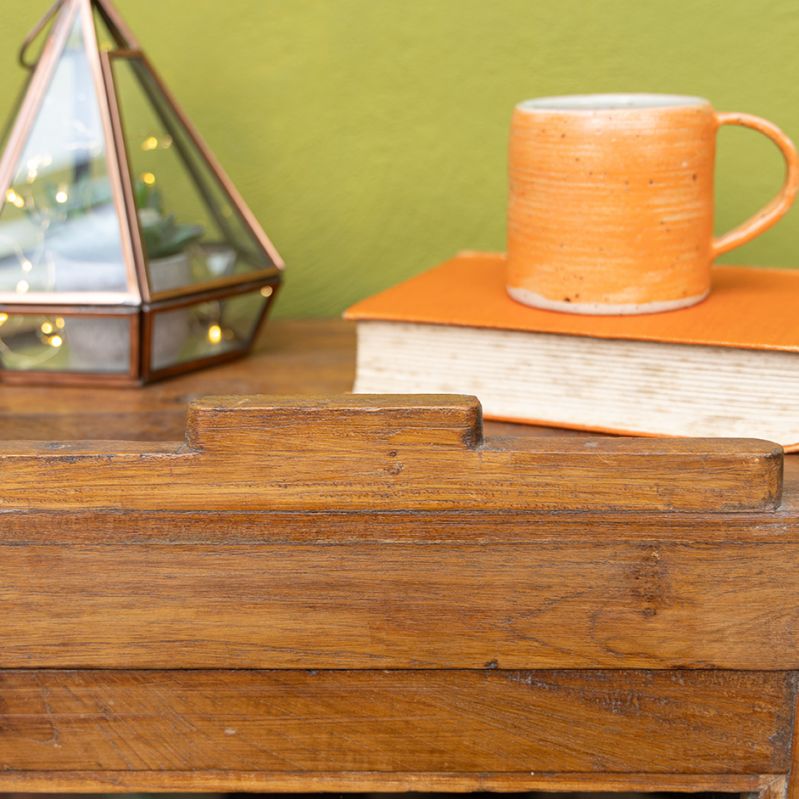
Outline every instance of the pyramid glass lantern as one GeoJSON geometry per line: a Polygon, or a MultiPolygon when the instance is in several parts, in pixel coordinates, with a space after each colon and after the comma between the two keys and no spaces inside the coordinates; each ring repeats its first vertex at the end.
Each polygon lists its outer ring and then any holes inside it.
{"type": "Polygon", "coordinates": [[[108,0],[59,0],[24,42],[19,59],[30,73],[12,118],[2,135],[4,150],[0,164],[0,378],[6,382],[104,382],[137,384],[240,356],[249,350],[280,285],[283,265],[271,242],[155,72],[133,36],[108,0]],[[48,29],[36,63],[25,60],[31,43],[48,29]]]}

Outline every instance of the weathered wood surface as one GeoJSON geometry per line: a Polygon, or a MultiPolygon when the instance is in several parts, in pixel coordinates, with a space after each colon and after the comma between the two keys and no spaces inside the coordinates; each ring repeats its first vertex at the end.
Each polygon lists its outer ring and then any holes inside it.
{"type": "MultiPolygon", "coordinates": [[[[236,507],[211,511],[48,509],[0,512],[0,666],[26,668],[0,674],[0,791],[464,791],[475,790],[651,791],[658,790],[751,792],[778,799],[798,750],[788,755],[795,693],[792,673],[799,663],[799,593],[793,565],[799,562],[799,458],[788,457],[782,505],[773,512],[682,512],[575,509],[304,512],[236,507]],[[305,671],[126,671],[137,666],[271,667],[276,664],[305,671]],[[122,671],[37,671],[32,666],[118,666],[122,671]],[[584,672],[507,672],[517,667],[586,667],[584,672]],[[777,669],[771,673],[708,670],[715,665],[735,669],[777,669]],[[594,671],[624,667],[653,668],[651,672],[594,671]],[[387,665],[418,670],[383,672],[387,665]],[[278,758],[298,758],[299,769],[278,758]]],[[[334,321],[268,325],[254,358],[137,390],[0,387],[0,440],[124,439],[143,442],[140,452],[173,452],[184,433],[188,402],[208,394],[345,392],[351,387],[354,343],[351,327],[334,321]]],[[[582,441],[584,435],[490,422],[485,431],[497,449],[556,435],[582,441]]],[[[799,797],[795,765],[790,796],[799,797]]]]}
{"type": "Polygon", "coordinates": [[[187,793],[227,792],[302,793],[343,793],[466,792],[482,791],[499,792],[587,792],[626,793],[677,792],[686,793],[707,792],[737,794],[764,799],[784,799],[785,775],[761,775],[625,773],[576,773],[558,774],[530,771],[493,773],[451,772],[293,772],[286,770],[271,772],[251,771],[243,764],[233,771],[125,771],[0,771],[0,792],[19,791],[34,793],[54,793],[56,797],[66,793],[176,792],[187,793]]]}
{"type": "Polygon", "coordinates": [[[778,445],[750,439],[653,439],[605,438],[484,441],[480,406],[477,398],[454,395],[343,395],[317,398],[260,396],[209,398],[191,404],[185,444],[143,444],[139,442],[0,442],[0,509],[111,508],[121,510],[220,510],[233,509],[319,511],[324,510],[555,510],[586,509],[732,512],[775,510],[782,492],[783,453],[778,445]]]}
{"type": "Polygon", "coordinates": [[[0,771],[233,771],[247,764],[247,771],[303,773],[355,772],[442,773],[623,773],[772,774],[788,770],[794,680],[786,673],[640,672],[397,671],[306,671],[24,672],[0,672],[0,699],[4,717],[0,730],[0,771]]]}
{"type": "MultiPolygon", "coordinates": [[[[31,386],[0,386],[0,440],[62,441],[73,440],[180,441],[185,434],[187,406],[190,402],[205,396],[243,394],[336,394],[351,391],[355,372],[355,325],[339,320],[276,320],[265,326],[252,355],[245,359],[211,369],[185,375],[141,389],[115,388],[60,388],[55,396],[52,388],[31,386]]],[[[507,436],[516,441],[525,438],[585,438],[587,434],[575,431],[487,421],[485,433],[495,441],[507,436]]],[[[784,489],[781,509],[799,514],[799,457],[789,457],[785,459],[784,489]]]]}
{"type": "Polygon", "coordinates": [[[315,512],[230,510],[220,511],[174,511],[58,510],[0,511],[0,545],[48,544],[63,545],[205,544],[212,545],[282,545],[295,544],[343,545],[356,543],[449,545],[472,544],[534,544],[565,545],[569,543],[714,544],[734,546],[747,543],[760,543],[780,547],[787,544],[799,544],[799,518],[783,506],[774,513],[681,513],[590,511],[488,511],[465,513],[458,511],[389,511],[315,512]]]}
{"type": "MultiPolygon", "coordinates": [[[[588,539],[561,543],[350,543],[206,544],[132,543],[3,545],[0,554],[0,667],[221,668],[656,668],[799,669],[799,545],[744,543],[595,542],[588,539]]],[[[325,515],[315,521],[324,531],[325,515]]]]}

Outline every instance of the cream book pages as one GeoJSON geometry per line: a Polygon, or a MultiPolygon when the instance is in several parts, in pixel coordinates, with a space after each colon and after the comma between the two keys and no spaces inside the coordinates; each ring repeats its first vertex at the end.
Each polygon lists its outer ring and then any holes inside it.
{"type": "Polygon", "coordinates": [[[359,321],[356,393],[461,393],[478,395],[487,417],[601,431],[674,436],[718,436],[766,438],[790,447],[799,441],[799,357],[798,353],[606,339],[530,332],[401,322],[359,321]]]}

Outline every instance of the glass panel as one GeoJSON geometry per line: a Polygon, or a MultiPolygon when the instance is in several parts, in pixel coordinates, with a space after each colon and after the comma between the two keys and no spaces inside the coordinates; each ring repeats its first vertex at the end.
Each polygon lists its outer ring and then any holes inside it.
{"type": "Polygon", "coordinates": [[[153,317],[151,364],[153,370],[246,348],[254,334],[271,289],[267,287],[261,290],[213,301],[208,301],[170,311],[156,312],[153,317]]]}
{"type": "Polygon", "coordinates": [[[127,291],[126,273],[121,244],[120,223],[112,198],[106,160],[106,143],[100,119],[99,106],[79,18],[72,29],[36,116],[11,185],[6,194],[0,214],[0,290],[26,294],[57,291],[83,292],[102,291],[127,291]]]}
{"type": "Polygon", "coordinates": [[[111,373],[127,373],[130,369],[132,315],[122,315],[106,317],[50,314],[0,313],[0,367],[13,371],[45,371],[111,373]]]}
{"type": "Polygon", "coordinates": [[[219,181],[168,104],[147,67],[139,59],[113,58],[116,90],[120,106],[143,242],[147,257],[149,281],[153,293],[202,284],[226,276],[245,276],[272,266],[272,262],[225,193],[219,181]]]}

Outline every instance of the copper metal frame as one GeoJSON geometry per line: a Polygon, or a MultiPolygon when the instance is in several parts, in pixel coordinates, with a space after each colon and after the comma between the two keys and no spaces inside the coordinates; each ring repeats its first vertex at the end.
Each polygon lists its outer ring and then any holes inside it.
{"type": "Polygon", "coordinates": [[[132,49],[141,49],[136,36],[126,24],[110,0],[94,0],[94,4],[112,34],[120,47],[124,47],[132,49]]]}
{"type": "MultiPolygon", "coordinates": [[[[28,92],[21,105],[0,163],[0,202],[13,182],[15,168],[18,164],[70,32],[76,20],[80,19],[106,144],[106,163],[118,219],[124,219],[124,206],[121,202],[120,170],[114,151],[111,119],[105,99],[105,90],[98,52],[92,12],[92,0],[60,0],[60,9],[31,78],[28,92]]],[[[141,299],[130,240],[130,232],[125,225],[120,225],[120,235],[127,276],[128,292],[82,292],[74,296],[57,293],[33,293],[26,296],[0,290],[0,301],[23,305],[77,301],[83,304],[101,305],[138,304],[141,299]]],[[[55,5],[48,14],[59,9],[55,5]]]]}
{"type": "Polygon", "coordinates": [[[112,132],[111,139],[119,182],[119,193],[118,198],[121,202],[122,218],[126,219],[130,238],[131,253],[142,301],[146,303],[152,300],[146,268],[146,261],[134,195],[128,156],[119,108],[111,73],[109,53],[100,53],[100,66],[112,132]]]}
{"type": "MultiPolygon", "coordinates": [[[[57,59],[63,49],[70,29],[73,22],[74,12],[70,14],[62,11],[55,20],[52,32],[46,41],[36,65],[36,69],[29,77],[27,93],[22,99],[15,117],[11,121],[8,141],[0,162],[0,203],[13,179],[13,169],[18,162],[25,143],[25,137],[33,122],[40,105],[57,59]]],[[[28,36],[20,52],[20,61],[24,58],[24,49],[45,26],[50,17],[64,0],[58,0],[45,17],[28,36]]]]}
{"type": "Polygon", "coordinates": [[[280,255],[248,206],[225,171],[161,78],[143,52],[139,51],[144,65],[149,71],[167,103],[170,105],[178,120],[182,125],[218,180],[222,189],[227,195],[231,203],[246,222],[251,232],[277,269],[281,271],[284,267],[284,263],[280,255]]]}
{"type": "Polygon", "coordinates": [[[4,148],[6,142],[9,137],[30,87],[32,76],[32,72],[28,71],[16,96],[12,105],[10,114],[8,115],[0,128],[0,146],[4,148]]]}
{"type": "MultiPolygon", "coordinates": [[[[222,287],[260,279],[266,279],[280,272],[284,265],[278,253],[231,182],[178,105],[143,52],[139,50],[116,50],[101,54],[101,62],[112,119],[116,153],[123,181],[123,192],[129,207],[128,220],[135,239],[140,239],[134,245],[142,294],[145,302],[152,302],[217,287],[222,287]],[[254,240],[271,264],[266,268],[237,275],[224,277],[167,291],[151,293],[147,276],[146,256],[142,245],[138,219],[133,196],[132,175],[124,130],[122,115],[117,97],[112,62],[116,59],[138,61],[147,71],[200,154],[205,160],[223,192],[244,221],[254,240]]],[[[206,195],[202,177],[197,174],[192,163],[180,147],[180,154],[184,165],[192,175],[195,186],[201,194],[206,195]]],[[[159,108],[151,98],[154,109],[177,144],[180,138],[172,129],[168,121],[161,114],[159,108]]],[[[206,197],[209,207],[213,212],[213,200],[206,197]]],[[[141,83],[143,90],[149,94],[146,84],[141,83]]]]}
{"type": "MultiPolygon", "coordinates": [[[[172,120],[163,112],[162,101],[167,96],[163,94],[164,84],[159,79],[155,70],[141,51],[126,49],[119,49],[109,56],[109,60],[123,59],[138,62],[149,75],[155,85],[162,93],[159,99],[148,81],[140,79],[141,75],[133,78],[139,80],[141,88],[150,101],[151,105],[165,129],[172,137],[176,149],[184,167],[190,174],[195,187],[201,194],[221,231],[232,241],[236,238],[231,232],[229,224],[221,212],[217,212],[215,199],[210,194],[204,177],[198,170],[193,158],[184,145],[183,136],[175,127],[172,120]]],[[[107,85],[116,85],[113,66],[106,73],[107,85]]],[[[260,246],[259,239],[253,238],[256,245],[271,263],[271,256],[260,246]]],[[[190,141],[194,141],[186,128],[190,141]]],[[[224,195],[225,188],[220,184],[224,195]]],[[[126,141],[125,137],[121,136],[122,140],[126,141]]]]}
{"type": "Polygon", "coordinates": [[[43,32],[46,28],[49,22],[57,16],[63,4],[63,0],[56,0],[42,18],[38,21],[34,27],[25,38],[18,52],[18,63],[24,68],[30,70],[34,68],[39,60],[29,62],[26,57],[28,49],[33,43],[43,32]]]}
{"type": "Polygon", "coordinates": [[[33,370],[19,371],[0,369],[0,383],[9,384],[46,385],[52,384],[67,385],[90,385],[107,384],[136,386],[141,384],[140,374],[142,331],[142,314],[140,310],[119,306],[115,308],[90,306],[60,305],[27,305],[22,308],[18,305],[0,304],[0,312],[21,315],[40,315],[85,318],[98,317],[102,318],[125,317],[129,320],[130,354],[127,371],[111,373],[105,372],[33,370]]]}
{"type": "MultiPolygon", "coordinates": [[[[122,182],[124,171],[118,156],[119,149],[116,139],[116,125],[113,111],[108,101],[110,92],[104,77],[92,11],[92,0],[71,0],[76,3],[82,16],[84,39],[87,43],[87,48],[93,81],[100,108],[100,115],[107,144],[107,159],[112,193],[117,213],[117,218],[121,221],[127,218],[127,211],[122,182]]],[[[134,230],[128,225],[120,224],[122,249],[126,265],[129,289],[139,300],[142,296],[141,287],[138,279],[134,240],[138,235],[138,224],[134,230]]]]}
{"type": "MultiPolygon", "coordinates": [[[[5,149],[0,160],[0,208],[4,206],[6,194],[10,187],[14,177],[14,170],[20,159],[27,139],[27,134],[34,122],[45,93],[57,59],[64,47],[74,19],[74,12],[62,11],[55,21],[52,33],[45,43],[36,68],[29,80],[28,91],[20,104],[16,117],[11,124],[5,149]]],[[[0,303],[5,299],[15,302],[20,300],[20,296],[4,297],[5,292],[0,292],[0,303]]]]}
{"type": "MultiPolygon", "coordinates": [[[[0,311],[22,314],[94,315],[98,316],[125,315],[131,317],[131,362],[128,374],[57,372],[14,372],[2,370],[1,380],[8,383],[113,384],[134,385],[239,357],[250,350],[282,282],[282,259],[233,184],[141,50],[137,40],[109,0],[57,0],[25,40],[20,51],[20,61],[32,71],[9,132],[4,154],[0,162],[0,209],[7,192],[56,67],[76,20],[80,18],[86,51],[99,108],[106,145],[106,162],[113,198],[120,224],[122,248],[129,292],[33,293],[25,295],[0,291],[0,311]],[[188,286],[175,290],[150,294],[147,278],[145,256],[134,197],[126,145],[111,63],[113,58],[136,58],[147,71],[167,104],[229,201],[249,230],[254,242],[273,265],[265,269],[188,286]],[[172,308],[245,293],[270,285],[273,290],[255,324],[253,335],[243,349],[157,370],[149,369],[149,351],[153,314],[172,308]],[[118,47],[110,52],[100,52],[93,10],[98,12],[118,47]],[[53,26],[35,64],[26,61],[26,51],[53,18],[53,26]]],[[[204,176],[198,178],[194,163],[181,151],[184,165],[188,168],[199,191],[205,192],[204,176]]],[[[167,129],[172,129],[159,104],[152,103],[167,129]]],[[[146,83],[142,81],[144,91],[150,93],[146,83]]]]}
{"type": "Polygon", "coordinates": [[[143,309],[141,380],[145,383],[159,380],[243,357],[251,351],[271,307],[282,284],[280,279],[273,276],[271,279],[254,281],[226,288],[204,291],[194,295],[185,295],[176,299],[159,302],[143,309]],[[165,313],[209,301],[227,299],[246,294],[254,293],[267,287],[272,287],[272,293],[265,300],[262,310],[254,323],[251,335],[241,348],[234,350],[156,369],[151,368],[150,360],[154,317],[160,313],[165,313]]]}

